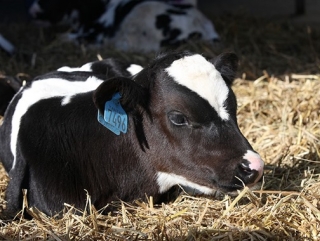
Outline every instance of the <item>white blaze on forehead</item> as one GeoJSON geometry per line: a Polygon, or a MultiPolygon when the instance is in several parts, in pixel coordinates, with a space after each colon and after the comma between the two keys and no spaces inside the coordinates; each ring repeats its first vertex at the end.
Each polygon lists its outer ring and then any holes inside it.
{"type": "Polygon", "coordinates": [[[159,187],[159,193],[163,193],[167,191],[172,187],[176,185],[179,185],[195,189],[204,194],[213,194],[216,190],[210,188],[205,186],[200,185],[186,179],[185,177],[171,173],[159,172],[157,174],[157,180],[156,180],[159,187]]]}
{"type": "Polygon", "coordinates": [[[55,97],[64,97],[61,104],[63,105],[67,104],[70,100],[72,96],[79,93],[83,93],[91,91],[97,88],[103,81],[94,77],[90,77],[85,81],[70,81],[63,79],[56,78],[52,78],[34,81],[29,88],[22,90],[22,95],[17,104],[12,119],[11,141],[10,145],[11,151],[14,157],[12,169],[15,167],[16,161],[16,148],[21,119],[23,116],[32,105],[41,100],[50,98],[55,97]]]}
{"type": "Polygon", "coordinates": [[[224,106],[224,104],[228,96],[229,89],[222,77],[219,71],[217,71],[213,64],[209,62],[203,57],[200,55],[193,55],[191,56],[187,56],[173,62],[170,67],[166,68],[167,73],[178,83],[186,87],[195,92],[200,96],[209,102],[212,107],[216,110],[218,114],[223,120],[227,120],[229,118],[229,114],[224,106]]]}

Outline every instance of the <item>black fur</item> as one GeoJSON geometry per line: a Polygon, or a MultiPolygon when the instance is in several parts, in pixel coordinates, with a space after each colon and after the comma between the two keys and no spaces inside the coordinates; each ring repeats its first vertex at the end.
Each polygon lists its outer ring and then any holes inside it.
{"type": "Polygon", "coordinates": [[[217,70],[218,70],[229,85],[231,85],[235,77],[237,68],[238,68],[239,62],[237,55],[233,53],[225,53],[227,54],[217,56],[216,58],[211,61],[215,66],[217,70]]]}
{"type": "MultiPolygon", "coordinates": [[[[237,128],[235,97],[230,87],[228,99],[225,104],[230,114],[230,120],[224,121],[207,101],[189,89],[176,83],[164,70],[174,61],[194,54],[186,52],[161,55],[147,67],[133,77],[129,77],[126,71],[122,72],[123,66],[105,61],[94,63],[92,68],[93,72],[54,72],[37,78],[37,81],[54,76],[69,80],[84,80],[92,75],[105,81],[95,90],[74,95],[69,104],[61,105],[64,95],[42,99],[33,104],[22,117],[18,135],[16,156],[18,161],[13,169],[13,155],[10,148],[11,124],[12,117],[23,92],[16,96],[9,107],[0,130],[0,157],[10,178],[6,194],[7,210],[1,215],[6,218],[13,218],[22,206],[22,189],[27,189],[28,204],[37,208],[49,215],[53,215],[63,210],[63,203],[68,203],[83,210],[86,202],[86,191],[91,197],[92,204],[98,209],[115,200],[131,201],[135,199],[143,199],[147,196],[153,196],[155,203],[167,201],[167,196],[175,187],[168,186],[168,190],[160,193],[157,178],[158,172],[174,173],[200,185],[219,189],[227,192],[236,190],[242,187],[242,182],[234,176],[240,177],[244,183],[252,183],[257,174],[241,168],[244,152],[253,149],[237,128]],[[128,116],[128,133],[117,136],[97,121],[98,109],[103,112],[103,105],[117,92],[121,92],[120,102],[128,116]],[[172,122],[172,115],[185,118],[187,124],[182,125],[172,122]]],[[[229,78],[235,74],[234,55],[227,55],[216,58],[215,63],[222,75],[229,78]]],[[[32,87],[32,82],[24,91],[32,87]]],[[[232,79],[226,79],[230,83],[232,79]]]]}

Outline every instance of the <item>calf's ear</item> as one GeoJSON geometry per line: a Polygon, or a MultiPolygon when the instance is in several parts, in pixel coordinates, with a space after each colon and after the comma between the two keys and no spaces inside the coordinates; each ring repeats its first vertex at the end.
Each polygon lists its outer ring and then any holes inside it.
{"type": "Polygon", "coordinates": [[[222,53],[211,61],[214,65],[216,69],[220,72],[222,76],[228,85],[231,85],[234,80],[238,67],[239,61],[237,55],[233,53],[222,53]]]}
{"type": "Polygon", "coordinates": [[[138,84],[132,80],[128,78],[121,77],[117,77],[106,81],[101,84],[94,92],[93,96],[93,100],[96,107],[103,113],[106,102],[112,99],[113,95],[118,92],[121,94],[120,102],[123,108],[126,112],[130,112],[137,109],[139,106],[146,110],[147,110],[148,96],[148,91],[143,87],[138,84]]]}

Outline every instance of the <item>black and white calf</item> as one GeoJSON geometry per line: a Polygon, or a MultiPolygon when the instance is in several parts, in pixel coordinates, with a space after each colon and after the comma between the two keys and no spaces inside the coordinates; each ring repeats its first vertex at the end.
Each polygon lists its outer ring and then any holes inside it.
{"type": "Polygon", "coordinates": [[[163,46],[177,45],[190,39],[215,40],[220,39],[212,23],[197,9],[195,0],[116,0],[72,0],[68,1],[54,0],[36,0],[29,10],[31,16],[37,20],[44,20],[51,23],[63,22],[71,26],[72,31],[63,37],[67,40],[85,42],[96,44],[100,44],[104,43],[113,45],[117,48],[123,50],[154,51],[158,50],[163,46]]]}
{"type": "Polygon", "coordinates": [[[237,66],[237,57],[233,54],[222,54],[212,61],[208,61],[200,55],[187,52],[160,55],[144,69],[137,65],[126,66],[108,60],[87,64],[79,68],[64,67],[55,72],[41,76],[21,89],[9,106],[0,129],[0,157],[10,178],[6,195],[7,205],[6,216],[11,217],[20,210],[22,201],[22,189],[27,189],[28,206],[34,206],[50,215],[62,210],[64,202],[74,205],[78,208],[84,208],[86,200],[86,191],[90,194],[92,202],[98,209],[115,200],[130,201],[152,195],[157,203],[164,201],[167,193],[178,184],[211,195],[217,190],[224,192],[233,192],[246,186],[253,187],[262,176],[264,164],[260,157],[252,148],[238,128],[236,114],[237,105],[235,96],[230,86],[233,80],[237,66]]]}

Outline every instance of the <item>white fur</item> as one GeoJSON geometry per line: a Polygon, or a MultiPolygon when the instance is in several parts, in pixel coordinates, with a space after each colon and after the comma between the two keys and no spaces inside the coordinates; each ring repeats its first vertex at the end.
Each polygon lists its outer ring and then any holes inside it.
{"type": "Polygon", "coordinates": [[[186,179],[185,177],[171,173],[159,172],[157,174],[157,183],[159,186],[159,193],[163,193],[167,191],[172,187],[175,185],[179,185],[193,189],[194,189],[204,194],[213,194],[216,190],[210,188],[205,186],[200,185],[186,179]]]}
{"type": "Polygon", "coordinates": [[[245,160],[249,161],[249,167],[251,170],[255,170],[259,172],[259,177],[258,175],[257,182],[262,177],[263,173],[264,163],[259,154],[256,153],[250,150],[249,149],[243,157],[245,160]]]}
{"type": "Polygon", "coordinates": [[[57,71],[66,72],[72,72],[79,71],[88,72],[92,72],[91,65],[92,67],[92,63],[88,63],[80,67],[78,67],[72,68],[67,66],[61,67],[58,69],[57,70],[57,71]]]}
{"type": "Polygon", "coordinates": [[[62,99],[61,103],[61,107],[62,106],[69,104],[71,100],[72,96],[73,95],[70,95],[66,96],[62,99]]]}
{"type": "Polygon", "coordinates": [[[171,14],[170,16],[171,20],[170,25],[171,29],[177,28],[178,29],[182,30],[181,33],[175,38],[178,40],[188,39],[190,33],[197,32],[203,35],[200,37],[205,40],[211,40],[216,39],[217,41],[220,37],[216,31],[212,22],[203,15],[199,10],[195,8],[191,8],[190,10],[189,8],[186,15],[179,15],[171,14]]]}
{"type": "Polygon", "coordinates": [[[193,55],[191,56],[187,56],[178,60],[174,61],[171,66],[166,69],[167,73],[178,83],[186,87],[195,92],[200,96],[208,101],[212,107],[216,110],[219,116],[224,120],[228,120],[229,116],[224,104],[228,96],[229,90],[219,71],[217,71],[213,64],[209,62],[203,57],[200,55],[193,55]]]}
{"type": "Polygon", "coordinates": [[[140,72],[143,68],[142,66],[134,64],[131,64],[127,69],[128,73],[129,71],[131,75],[135,75],[140,72]]]}
{"type": "MultiPolygon", "coordinates": [[[[190,8],[182,10],[187,14],[168,14],[168,9],[175,9],[175,7],[161,1],[146,1],[140,3],[130,11],[123,20],[113,38],[105,38],[106,43],[113,45],[117,48],[122,50],[129,51],[133,50],[146,52],[155,51],[159,51],[161,41],[167,39],[168,36],[164,36],[163,29],[159,29],[155,27],[156,17],[167,13],[171,20],[168,27],[172,29],[178,28],[182,32],[172,40],[176,41],[188,39],[190,33],[196,32],[201,35],[201,39],[206,40],[218,39],[220,37],[215,30],[213,25],[210,20],[205,17],[200,11],[195,8],[190,8]]],[[[192,0],[188,0],[189,3],[192,0]]],[[[108,15],[108,12],[104,13],[108,15]]]]}
{"type": "Polygon", "coordinates": [[[66,96],[62,101],[62,105],[69,103],[72,96],[78,93],[83,93],[91,91],[97,88],[103,81],[92,76],[85,81],[69,81],[64,79],[54,78],[46,79],[35,81],[31,84],[30,88],[24,89],[21,97],[16,106],[15,111],[12,117],[11,144],[10,142],[11,151],[14,157],[12,169],[16,166],[16,151],[17,139],[19,131],[21,119],[23,116],[32,105],[41,100],[50,98],[55,97],[61,97],[66,96]]]}

